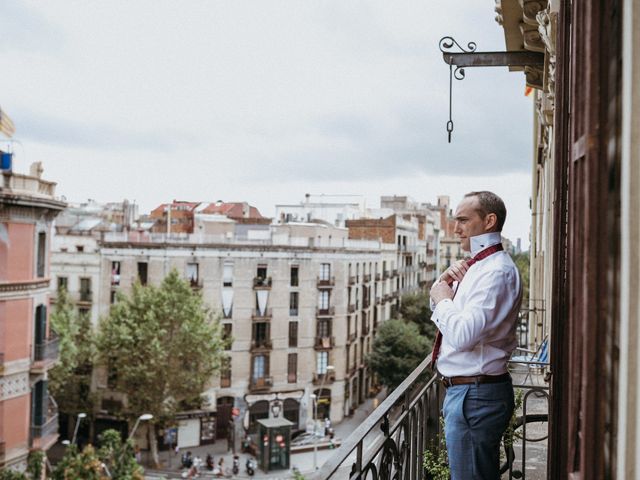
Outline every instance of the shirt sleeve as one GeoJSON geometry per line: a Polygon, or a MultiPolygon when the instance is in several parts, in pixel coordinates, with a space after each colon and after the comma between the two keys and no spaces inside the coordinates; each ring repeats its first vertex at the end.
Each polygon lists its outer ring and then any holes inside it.
{"type": "Polygon", "coordinates": [[[476,278],[471,290],[466,295],[463,308],[451,300],[442,300],[437,304],[432,316],[434,323],[446,338],[448,344],[458,351],[471,351],[479,343],[491,333],[494,328],[500,324],[504,317],[503,311],[505,306],[507,313],[510,309],[510,286],[513,282],[508,272],[500,271],[489,271],[476,278]]]}

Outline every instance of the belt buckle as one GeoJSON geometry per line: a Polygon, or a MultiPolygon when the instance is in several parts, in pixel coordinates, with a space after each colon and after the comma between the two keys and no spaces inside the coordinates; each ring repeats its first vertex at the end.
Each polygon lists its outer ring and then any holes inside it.
{"type": "Polygon", "coordinates": [[[449,377],[442,376],[441,379],[440,379],[445,388],[449,388],[451,385],[451,381],[449,377]]]}

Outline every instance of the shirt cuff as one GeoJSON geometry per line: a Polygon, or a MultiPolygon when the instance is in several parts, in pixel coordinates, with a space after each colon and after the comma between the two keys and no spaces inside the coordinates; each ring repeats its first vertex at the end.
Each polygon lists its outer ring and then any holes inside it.
{"type": "Polygon", "coordinates": [[[449,308],[449,305],[453,305],[453,300],[448,298],[442,300],[436,305],[432,315],[435,319],[436,325],[440,327],[443,324],[440,320],[441,316],[440,314],[445,310],[449,308]]]}

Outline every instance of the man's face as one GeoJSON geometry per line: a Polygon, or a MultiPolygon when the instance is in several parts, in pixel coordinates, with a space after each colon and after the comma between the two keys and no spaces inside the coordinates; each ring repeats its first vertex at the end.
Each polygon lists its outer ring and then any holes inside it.
{"type": "Polygon", "coordinates": [[[454,233],[460,238],[462,249],[467,252],[471,251],[470,244],[470,238],[474,236],[483,234],[492,231],[495,221],[495,215],[489,214],[483,218],[478,214],[479,205],[476,197],[465,197],[458,206],[455,215],[455,226],[454,233]]]}

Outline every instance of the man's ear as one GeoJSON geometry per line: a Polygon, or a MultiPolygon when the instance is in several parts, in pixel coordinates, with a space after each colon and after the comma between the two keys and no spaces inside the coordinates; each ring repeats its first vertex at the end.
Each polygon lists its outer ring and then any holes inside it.
{"type": "Polygon", "coordinates": [[[497,222],[497,215],[494,213],[490,213],[485,216],[484,222],[485,220],[485,231],[488,232],[495,231],[495,229],[497,222]]]}

